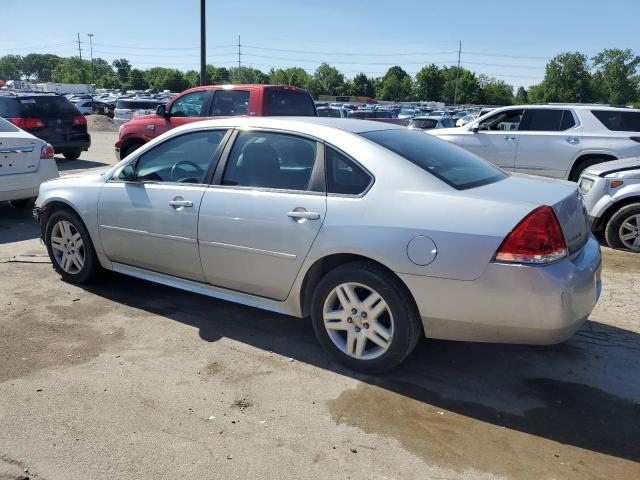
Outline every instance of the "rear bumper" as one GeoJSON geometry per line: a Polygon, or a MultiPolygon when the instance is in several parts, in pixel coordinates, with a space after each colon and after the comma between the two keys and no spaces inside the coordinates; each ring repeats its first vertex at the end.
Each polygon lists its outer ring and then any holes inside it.
{"type": "Polygon", "coordinates": [[[87,151],[91,144],[91,139],[89,134],[86,135],[79,138],[65,141],[51,143],[56,153],[67,151],[87,151]]]}
{"type": "Polygon", "coordinates": [[[583,248],[571,257],[547,266],[530,266],[490,263],[480,277],[473,281],[460,281],[412,275],[399,274],[414,296],[421,316],[427,337],[455,340],[504,343],[537,344],[554,344],[566,340],[583,324],[595,306],[601,290],[601,257],[599,244],[591,234],[589,239],[583,248]]]}
{"type": "Polygon", "coordinates": [[[30,198],[38,196],[40,184],[45,181],[58,177],[58,171],[55,162],[50,160],[41,160],[38,170],[34,172],[0,176],[0,201],[18,200],[30,198]]]}

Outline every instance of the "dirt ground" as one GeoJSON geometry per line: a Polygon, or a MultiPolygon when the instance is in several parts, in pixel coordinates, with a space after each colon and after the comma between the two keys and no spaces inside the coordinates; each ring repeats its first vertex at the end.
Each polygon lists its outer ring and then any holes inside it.
{"type": "MultiPolygon", "coordinates": [[[[23,478],[54,480],[87,479],[401,479],[640,479],[640,256],[604,249],[603,294],[587,325],[566,343],[551,347],[511,346],[424,340],[403,368],[382,376],[358,375],[335,365],[317,343],[309,322],[228,303],[113,274],[96,286],[80,287],[62,282],[48,263],[11,262],[16,254],[46,254],[29,214],[0,203],[0,480],[23,478]]],[[[115,132],[93,132],[93,147],[75,163],[58,159],[61,175],[114,163],[115,132]]]]}

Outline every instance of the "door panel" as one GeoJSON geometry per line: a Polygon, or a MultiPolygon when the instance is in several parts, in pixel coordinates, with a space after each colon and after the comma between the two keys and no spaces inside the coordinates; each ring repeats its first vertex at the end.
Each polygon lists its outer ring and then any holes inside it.
{"type": "Polygon", "coordinates": [[[565,178],[568,174],[568,170],[573,160],[580,152],[582,141],[582,127],[566,132],[521,132],[516,155],[516,171],[523,173],[546,176],[556,178],[565,178]]]}
{"type": "Polygon", "coordinates": [[[515,166],[515,161],[516,151],[519,139],[519,132],[515,131],[481,131],[466,136],[464,147],[468,150],[484,159],[493,163],[498,166],[509,170],[513,170],[515,166]]]}
{"type": "Polygon", "coordinates": [[[205,281],[199,258],[197,242],[197,231],[198,209],[206,187],[156,183],[110,181],[106,183],[101,192],[98,207],[98,217],[101,242],[107,257],[112,261],[194,280],[205,281]],[[169,205],[177,198],[185,202],[191,202],[192,206],[169,205]]]}
{"type": "Polygon", "coordinates": [[[324,220],[326,209],[326,196],[322,194],[292,193],[223,187],[211,187],[205,192],[202,202],[198,227],[200,255],[207,280],[214,285],[279,300],[286,299],[301,266],[324,220]],[[303,210],[310,214],[318,214],[315,219],[289,217],[290,212],[303,210]]]}

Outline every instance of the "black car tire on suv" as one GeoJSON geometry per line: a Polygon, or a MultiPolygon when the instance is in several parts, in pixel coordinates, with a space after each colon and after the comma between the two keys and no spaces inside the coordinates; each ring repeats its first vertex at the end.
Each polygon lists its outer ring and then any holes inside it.
{"type": "Polygon", "coordinates": [[[70,160],[75,160],[79,159],[81,155],[81,151],[65,151],[67,152],[62,152],[65,159],[70,160]]]}

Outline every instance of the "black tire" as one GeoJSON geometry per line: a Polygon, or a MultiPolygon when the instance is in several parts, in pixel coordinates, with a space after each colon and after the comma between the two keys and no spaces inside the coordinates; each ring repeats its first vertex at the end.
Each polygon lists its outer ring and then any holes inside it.
{"type": "Polygon", "coordinates": [[[123,159],[132,153],[139,148],[145,144],[141,142],[136,142],[129,145],[121,152],[121,157],[119,158],[123,159]]]}
{"type": "MultiPolygon", "coordinates": [[[[640,246],[636,249],[625,246],[620,236],[620,229],[623,223],[624,223],[634,215],[640,215],[640,203],[633,203],[623,207],[614,213],[605,226],[605,238],[608,245],[612,248],[630,250],[628,251],[640,252],[640,246]]],[[[640,231],[636,234],[640,235],[640,231]]]]}
{"type": "Polygon", "coordinates": [[[319,342],[335,357],[337,361],[350,369],[366,373],[381,373],[396,368],[413,352],[423,332],[420,318],[417,309],[409,292],[394,276],[382,268],[372,263],[358,261],[340,266],[326,274],[318,284],[312,296],[311,313],[312,323],[319,342]],[[325,302],[336,286],[349,282],[363,285],[375,291],[384,299],[393,317],[393,335],[387,350],[378,357],[370,359],[357,359],[338,348],[325,328],[323,313],[325,302]]]}
{"type": "Polygon", "coordinates": [[[76,213],[66,209],[54,211],[47,220],[45,232],[45,242],[50,259],[53,267],[60,275],[62,279],[71,283],[91,283],[99,278],[103,271],[96,254],[89,234],[84,224],[76,213]],[[64,270],[59,263],[54,254],[51,239],[53,230],[55,225],[62,220],[69,222],[80,235],[83,243],[84,264],[78,272],[70,273],[64,270]]]}
{"type": "Polygon", "coordinates": [[[15,200],[12,200],[11,203],[15,208],[24,209],[32,209],[35,203],[36,197],[31,198],[15,200]]]}
{"type": "Polygon", "coordinates": [[[81,151],[67,151],[62,153],[65,159],[70,160],[75,160],[79,159],[81,155],[81,151]]]}
{"type": "Polygon", "coordinates": [[[581,174],[584,170],[592,166],[597,164],[602,163],[609,161],[613,161],[615,159],[607,158],[595,157],[597,158],[591,158],[587,160],[581,162],[574,166],[572,170],[570,175],[569,180],[574,182],[578,182],[581,174]]]}

